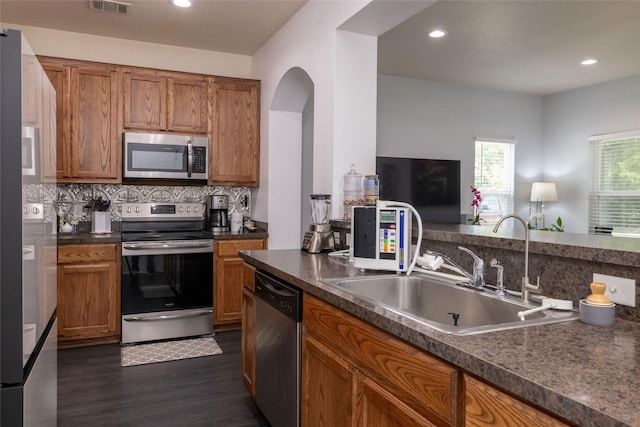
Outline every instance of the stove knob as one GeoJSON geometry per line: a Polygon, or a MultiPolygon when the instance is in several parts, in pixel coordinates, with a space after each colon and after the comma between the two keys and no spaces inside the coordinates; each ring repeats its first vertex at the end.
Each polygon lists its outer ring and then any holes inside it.
{"type": "Polygon", "coordinates": [[[181,205],[178,210],[180,211],[178,212],[183,212],[183,208],[181,205]]]}
{"type": "Polygon", "coordinates": [[[126,210],[127,213],[131,213],[132,211],[132,207],[130,206],[128,206],[126,210]]]}
{"type": "Polygon", "coordinates": [[[33,209],[33,214],[37,215],[37,213],[38,215],[40,211],[38,207],[36,206],[34,206],[33,209]]]}
{"type": "Polygon", "coordinates": [[[23,212],[26,216],[29,212],[29,211],[28,207],[25,206],[23,209],[23,212]]]}
{"type": "Polygon", "coordinates": [[[140,212],[140,208],[139,206],[135,206],[135,212],[138,213],[140,212]]]}
{"type": "Polygon", "coordinates": [[[199,210],[199,209],[196,205],[196,207],[194,207],[194,211],[196,214],[199,210]]]}
{"type": "Polygon", "coordinates": [[[186,210],[187,212],[191,212],[191,207],[189,206],[187,206],[186,210]]]}

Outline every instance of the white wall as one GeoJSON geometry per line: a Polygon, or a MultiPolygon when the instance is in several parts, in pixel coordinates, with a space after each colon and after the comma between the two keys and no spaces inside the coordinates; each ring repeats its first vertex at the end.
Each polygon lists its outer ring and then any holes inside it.
{"type": "Polygon", "coordinates": [[[471,203],[472,195],[469,188],[474,182],[474,141],[476,137],[512,138],[517,140],[515,169],[516,213],[528,217],[530,184],[541,176],[543,102],[542,97],[474,88],[444,83],[380,75],[378,81],[377,156],[428,158],[454,160],[461,160],[461,213],[472,213],[471,203]]]}
{"type": "MultiPolygon", "coordinates": [[[[262,80],[261,107],[261,184],[254,197],[255,205],[254,215],[256,219],[269,221],[270,234],[269,247],[275,249],[293,246],[287,242],[299,241],[300,228],[291,225],[290,216],[300,217],[300,203],[285,211],[284,206],[290,207],[288,200],[293,194],[300,195],[300,174],[293,183],[296,175],[291,170],[300,164],[300,152],[292,149],[279,138],[271,138],[282,133],[271,131],[270,110],[276,89],[281,79],[290,68],[299,67],[309,75],[314,84],[314,126],[313,137],[314,151],[313,192],[335,194],[334,186],[337,176],[347,171],[337,171],[333,160],[351,145],[361,143],[360,137],[352,140],[349,125],[335,124],[335,108],[346,99],[363,99],[365,103],[371,99],[368,94],[376,90],[375,86],[359,85],[349,90],[336,92],[336,81],[342,82],[349,73],[342,67],[336,65],[338,45],[346,44],[341,52],[350,49],[374,49],[368,55],[375,58],[375,38],[338,37],[336,29],[347,19],[368,3],[363,1],[344,2],[309,2],[253,56],[253,77],[262,80]],[[284,175],[294,178],[286,180],[280,178],[284,175]]],[[[375,66],[371,68],[368,60],[364,65],[352,63],[348,71],[356,76],[365,76],[364,81],[375,82],[375,66]]],[[[356,122],[366,136],[370,129],[375,127],[375,111],[367,107],[370,117],[363,117],[356,122]]],[[[370,146],[361,152],[375,153],[375,133],[372,141],[370,136],[361,139],[370,146]]],[[[359,57],[367,55],[360,52],[359,57]]]]}
{"type": "Polygon", "coordinates": [[[380,75],[378,89],[378,139],[377,156],[424,157],[461,160],[462,212],[470,213],[471,194],[466,190],[473,180],[473,137],[478,136],[513,137],[518,141],[516,151],[516,212],[526,218],[530,212],[528,199],[532,181],[539,180],[556,183],[559,201],[547,204],[547,218],[554,221],[558,216],[562,217],[566,231],[584,233],[588,232],[588,136],[640,129],[640,75],[542,97],[468,88],[457,85],[380,75]]]}
{"type": "Polygon", "coordinates": [[[245,78],[251,78],[251,56],[240,55],[142,42],[56,30],[5,23],[3,27],[22,31],[37,55],[83,60],[115,64],[145,67],[204,74],[245,78]]]}
{"type": "Polygon", "coordinates": [[[639,75],[544,97],[544,145],[542,171],[545,181],[556,182],[559,201],[547,204],[547,218],[562,217],[567,231],[584,233],[588,232],[588,156],[589,149],[588,136],[640,129],[640,75],[639,75]]]}

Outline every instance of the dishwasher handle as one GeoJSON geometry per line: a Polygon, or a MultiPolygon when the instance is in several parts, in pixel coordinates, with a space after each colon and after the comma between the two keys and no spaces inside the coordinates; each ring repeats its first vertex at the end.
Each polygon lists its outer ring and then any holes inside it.
{"type": "Polygon", "coordinates": [[[294,297],[298,294],[297,293],[288,288],[285,287],[278,284],[275,284],[271,282],[267,282],[263,285],[271,292],[284,297],[294,297]]]}

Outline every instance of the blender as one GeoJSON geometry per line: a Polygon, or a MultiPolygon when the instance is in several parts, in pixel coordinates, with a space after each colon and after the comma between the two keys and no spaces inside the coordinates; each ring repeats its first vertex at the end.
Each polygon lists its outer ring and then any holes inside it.
{"type": "Polygon", "coordinates": [[[302,250],[311,253],[319,253],[325,251],[333,251],[335,247],[334,237],[329,220],[331,212],[331,196],[326,194],[311,194],[310,199],[311,218],[313,222],[310,226],[310,230],[305,233],[302,246],[302,250]]]}

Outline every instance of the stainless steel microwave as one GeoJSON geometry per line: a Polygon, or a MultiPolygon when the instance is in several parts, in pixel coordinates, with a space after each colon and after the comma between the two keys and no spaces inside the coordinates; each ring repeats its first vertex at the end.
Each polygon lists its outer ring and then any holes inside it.
{"type": "Polygon", "coordinates": [[[123,137],[124,143],[124,178],[177,179],[206,180],[208,169],[207,153],[208,147],[208,138],[204,136],[180,135],[168,133],[149,133],[125,132],[123,137]]]}

